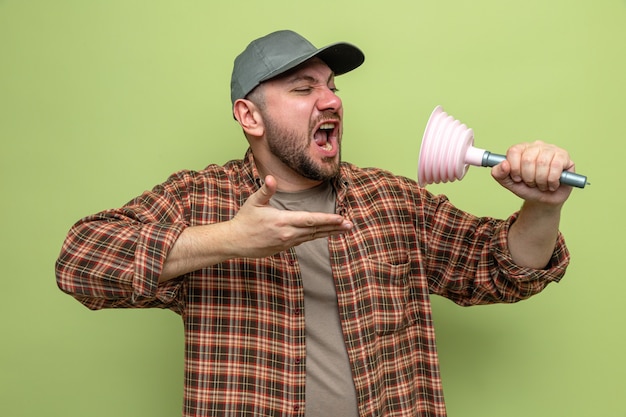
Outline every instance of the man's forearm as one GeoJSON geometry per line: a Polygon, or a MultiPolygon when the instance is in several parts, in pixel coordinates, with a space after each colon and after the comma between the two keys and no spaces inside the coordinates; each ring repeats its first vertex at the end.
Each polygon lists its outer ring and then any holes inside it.
{"type": "Polygon", "coordinates": [[[163,282],[190,272],[219,263],[231,257],[227,251],[228,223],[218,223],[209,225],[189,227],[182,232],[167,256],[161,275],[159,277],[159,282],[163,282]]]}
{"type": "Polygon", "coordinates": [[[511,226],[508,239],[509,251],[514,262],[519,266],[537,269],[545,268],[548,264],[554,251],[558,235],[561,210],[561,206],[525,202],[515,223],[511,226]]]}

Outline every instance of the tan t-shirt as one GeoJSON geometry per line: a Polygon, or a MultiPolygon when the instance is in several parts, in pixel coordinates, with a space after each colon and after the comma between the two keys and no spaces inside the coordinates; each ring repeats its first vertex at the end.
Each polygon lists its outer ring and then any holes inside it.
{"type": "MultiPolygon", "coordinates": [[[[305,413],[306,417],[326,417],[330,416],[357,417],[358,413],[355,390],[339,318],[336,291],[331,269],[327,238],[320,238],[300,245],[295,248],[302,274],[305,300],[306,362],[306,392],[305,413]]],[[[312,189],[295,193],[278,192],[269,203],[277,208],[295,211],[335,212],[335,193],[329,182],[312,189]]]]}

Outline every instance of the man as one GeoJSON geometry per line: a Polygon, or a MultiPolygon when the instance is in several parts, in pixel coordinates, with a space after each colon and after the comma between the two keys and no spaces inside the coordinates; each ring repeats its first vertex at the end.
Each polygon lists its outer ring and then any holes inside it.
{"type": "Polygon", "coordinates": [[[185,328],[185,387],[184,416],[303,415],[310,416],[446,416],[437,360],[429,294],[439,294],[461,305],[519,301],[536,293],[563,276],[570,257],[558,229],[561,208],[572,189],[559,183],[561,171],[575,169],[566,151],[540,142],[515,145],[507,151],[507,160],[491,170],[497,182],[524,200],[522,208],[508,219],[479,218],[455,208],[444,196],[434,196],[409,179],[376,169],[362,169],[340,160],[343,107],[336,93],[335,77],[359,66],[365,60],[361,50],[344,42],[318,49],[293,31],[279,31],[253,41],[235,61],[231,83],[233,113],[251,147],[244,158],[221,166],[211,165],[201,172],[180,171],[119,209],[105,211],[79,221],[70,231],[56,265],[58,286],[92,309],[123,307],[172,309],[182,316],[185,328]]]}

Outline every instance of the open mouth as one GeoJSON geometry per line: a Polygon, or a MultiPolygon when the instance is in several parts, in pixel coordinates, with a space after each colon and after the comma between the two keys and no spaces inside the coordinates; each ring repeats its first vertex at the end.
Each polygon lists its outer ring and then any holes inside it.
{"type": "Polygon", "coordinates": [[[314,135],[314,139],[317,145],[322,149],[326,151],[332,151],[333,149],[334,143],[336,143],[337,134],[336,131],[339,125],[335,122],[323,122],[316,131],[314,135]]]}

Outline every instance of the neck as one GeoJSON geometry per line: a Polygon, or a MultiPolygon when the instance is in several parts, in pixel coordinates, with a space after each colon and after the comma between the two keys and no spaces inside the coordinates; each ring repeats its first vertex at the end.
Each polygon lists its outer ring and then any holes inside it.
{"type": "Polygon", "coordinates": [[[274,177],[277,183],[278,191],[285,192],[295,192],[304,191],[315,187],[323,183],[325,181],[309,179],[303,176],[287,166],[279,160],[270,158],[268,159],[256,156],[259,155],[253,151],[255,164],[260,178],[265,179],[266,176],[270,175],[274,177]]]}

